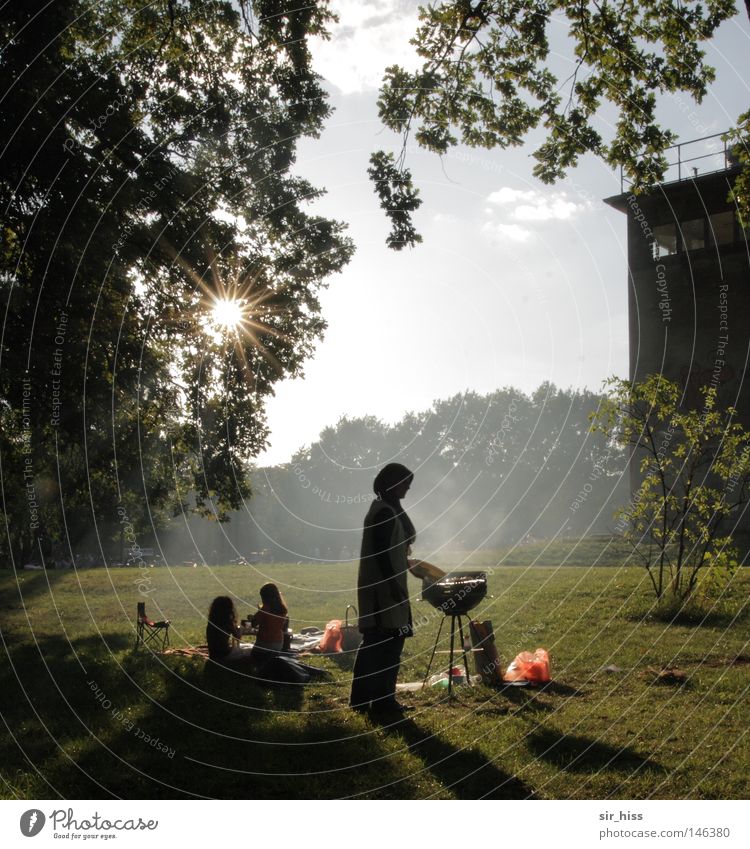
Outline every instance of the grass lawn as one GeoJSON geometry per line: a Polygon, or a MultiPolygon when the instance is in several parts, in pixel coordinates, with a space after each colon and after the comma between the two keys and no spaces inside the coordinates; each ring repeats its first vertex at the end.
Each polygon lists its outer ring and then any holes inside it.
{"type": "MultiPolygon", "coordinates": [[[[451,702],[437,689],[402,696],[416,710],[402,723],[386,728],[346,709],[351,664],[345,659],[313,658],[334,674],[334,681],[304,688],[262,689],[231,671],[208,672],[202,660],[133,651],[135,609],[145,573],[148,613],[171,618],[173,645],[204,643],[205,613],[215,594],[235,594],[239,613],[249,613],[264,580],[276,580],[287,598],[295,630],[342,616],[347,602],[355,601],[354,565],[312,565],[58,572],[0,572],[3,650],[0,703],[7,730],[0,742],[0,792],[4,798],[188,798],[364,797],[369,798],[747,798],[750,793],[747,703],[750,674],[747,618],[716,617],[704,625],[666,625],[649,614],[651,601],[644,571],[630,566],[527,566],[523,564],[492,569],[489,596],[475,614],[493,622],[498,648],[505,664],[519,651],[543,646],[550,651],[554,684],[544,690],[460,688],[451,702]],[[671,683],[656,676],[664,667],[679,667],[687,680],[671,683]]],[[[426,622],[407,643],[400,681],[422,680],[439,622],[426,602],[413,604],[415,620],[426,622]]],[[[750,571],[743,570],[732,589],[735,599],[748,599],[750,571]]]]}

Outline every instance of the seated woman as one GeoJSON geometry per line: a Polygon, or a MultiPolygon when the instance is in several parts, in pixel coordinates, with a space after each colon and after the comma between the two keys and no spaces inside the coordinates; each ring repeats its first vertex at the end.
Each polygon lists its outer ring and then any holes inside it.
{"type": "Polygon", "coordinates": [[[277,586],[272,583],[267,583],[260,588],[261,605],[258,611],[251,620],[252,627],[257,628],[257,635],[255,647],[263,651],[278,653],[284,649],[284,636],[288,628],[289,620],[287,606],[277,586]]]}
{"type": "Polygon", "coordinates": [[[300,663],[298,659],[290,656],[285,648],[284,639],[289,627],[288,607],[277,586],[272,583],[267,583],[260,588],[261,606],[250,622],[258,630],[254,649],[256,660],[261,665],[259,674],[270,682],[300,684],[306,683],[313,679],[330,678],[330,674],[326,670],[300,663]]]}
{"type": "Polygon", "coordinates": [[[235,607],[231,598],[227,596],[218,596],[212,602],[209,610],[206,637],[210,659],[218,663],[231,666],[250,664],[253,647],[248,644],[241,644],[233,645],[233,639],[239,639],[240,634],[235,607]]]}
{"type": "MultiPolygon", "coordinates": [[[[257,682],[285,684],[305,684],[313,677],[326,677],[328,672],[301,664],[295,659],[280,654],[283,643],[283,630],[278,634],[276,621],[280,616],[271,612],[267,607],[275,606],[274,598],[278,595],[285,612],[286,607],[275,585],[265,585],[274,587],[276,594],[264,587],[261,591],[263,606],[256,615],[256,625],[259,629],[258,640],[255,645],[247,644],[232,645],[232,639],[241,636],[234,605],[231,597],[223,596],[215,598],[210,606],[206,635],[210,659],[222,665],[245,671],[257,682]]],[[[283,613],[283,627],[286,628],[287,616],[283,613]]]]}

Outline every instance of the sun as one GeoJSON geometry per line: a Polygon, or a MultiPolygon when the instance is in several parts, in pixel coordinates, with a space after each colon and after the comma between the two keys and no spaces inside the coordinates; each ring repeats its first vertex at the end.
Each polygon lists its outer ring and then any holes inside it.
{"type": "Polygon", "coordinates": [[[215,303],[212,309],[211,320],[216,327],[228,330],[237,328],[243,318],[243,311],[241,303],[237,300],[231,299],[219,299],[215,303]]]}

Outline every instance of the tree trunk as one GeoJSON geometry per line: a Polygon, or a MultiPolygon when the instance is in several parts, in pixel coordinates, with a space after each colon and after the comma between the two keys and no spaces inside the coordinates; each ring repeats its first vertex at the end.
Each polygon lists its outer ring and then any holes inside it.
{"type": "Polygon", "coordinates": [[[25,564],[32,562],[33,546],[33,541],[25,542],[27,541],[22,541],[18,549],[18,558],[16,562],[16,569],[22,569],[25,564]]]}

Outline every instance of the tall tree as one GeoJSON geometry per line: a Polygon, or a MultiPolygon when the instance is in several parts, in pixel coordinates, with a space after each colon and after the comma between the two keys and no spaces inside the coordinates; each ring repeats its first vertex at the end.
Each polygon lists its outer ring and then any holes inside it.
{"type": "MultiPolygon", "coordinates": [[[[663,151],[675,142],[676,134],[658,124],[656,95],[683,91],[700,103],[716,73],[706,62],[703,44],[712,37],[720,24],[736,13],[736,3],[725,0],[698,2],[651,0],[644,2],[595,2],[531,0],[451,0],[420,8],[418,29],[412,41],[424,63],[415,73],[394,65],[387,68],[379,100],[380,115],[385,125],[403,136],[404,146],[398,157],[380,150],[372,155],[370,173],[382,205],[393,223],[388,245],[398,249],[420,240],[410,216],[420,203],[405,161],[406,142],[411,135],[420,147],[441,155],[458,143],[491,149],[521,145],[531,130],[543,126],[546,138],[535,152],[534,175],[548,184],[562,177],[584,153],[594,153],[613,166],[621,166],[637,192],[661,180],[668,164],[663,151]],[[569,50],[564,80],[553,69],[551,41],[553,28],[566,34],[555,43],[556,50],[569,50]],[[597,116],[606,103],[617,115],[613,137],[607,141],[597,127],[597,116]]],[[[750,218],[750,197],[744,182],[736,190],[746,218],[750,218]]]]}
{"type": "Polygon", "coordinates": [[[0,276],[5,304],[0,351],[0,467],[7,548],[25,558],[43,534],[76,541],[96,524],[148,526],[195,494],[198,509],[220,519],[249,493],[245,465],[266,441],[264,402],[280,377],[297,375],[324,327],[317,296],[328,275],[343,268],[353,249],[340,224],[305,209],[322,192],[292,172],[297,138],[318,135],[330,110],[306,47],[310,35],[323,35],[331,16],[326,2],[163,0],[145,5],[131,0],[5,2],[0,27],[0,70],[5,81],[0,96],[0,276]]]}

